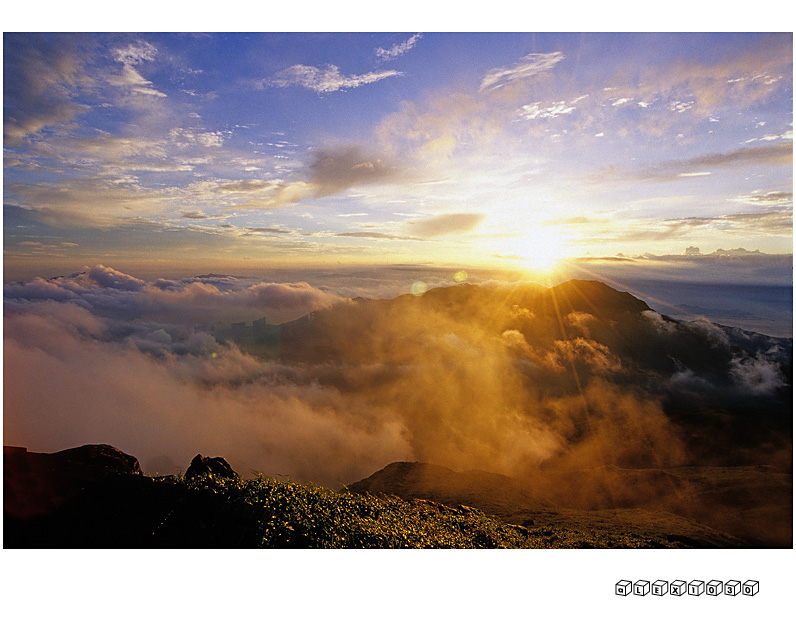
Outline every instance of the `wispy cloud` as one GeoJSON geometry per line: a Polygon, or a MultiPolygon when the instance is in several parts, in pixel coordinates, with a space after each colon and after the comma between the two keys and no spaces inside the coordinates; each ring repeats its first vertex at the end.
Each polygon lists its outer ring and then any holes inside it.
{"type": "Polygon", "coordinates": [[[364,231],[357,232],[338,233],[337,236],[342,237],[362,238],[382,240],[411,240],[418,241],[424,239],[405,236],[401,236],[382,232],[364,231]]]}
{"type": "Polygon", "coordinates": [[[792,192],[773,191],[767,192],[758,190],[746,195],[738,196],[730,200],[737,203],[773,208],[792,209],[793,201],[793,196],[792,192]]]}
{"type": "Polygon", "coordinates": [[[164,93],[154,88],[152,82],[142,76],[135,66],[147,61],[154,61],[158,50],[149,43],[141,41],[114,51],[114,57],[117,62],[121,63],[123,67],[121,73],[110,77],[109,82],[113,85],[127,89],[137,95],[161,97],[166,97],[164,93]]]}
{"type": "Polygon", "coordinates": [[[601,170],[592,177],[593,182],[624,180],[636,180],[656,182],[674,180],[685,177],[702,177],[711,174],[710,169],[722,169],[754,165],[786,165],[792,163],[792,142],[781,142],[776,144],[750,147],[745,146],[728,152],[707,154],[683,160],[672,160],[661,162],[637,170],[628,170],[623,168],[611,167],[601,170]]]}
{"type": "Polygon", "coordinates": [[[538,118],[554,118],[561,115],[571,113],[576,109],[574,105],[569,104],[565,101],[559,101],[547,106],[542,106],[542,102],[538,102],[523,106],[520,111],[520,117],[528,120],[532,120],[538,118]]]}
{"type": "Polygon", "coordinates": [[[391,60],[406,53],[413,48],[422,37],[422,33],[416,33],[407,40],[401,43],[393,45],[393,46],[387,49],[379,47],[375,51],[377,56],[380,60],[387,61],[391,60]]]}
{"type": "Polygon", "coordinates": [[[469,232],[475,229],[485,218],[485,214],[475,213],[450,213],[438,215],[434,217],[417,221],[408,221],[408,227],[409,231],[414,234],[426,238],[432,238],[450,234],[460,234],[469,232]]]}
{"type": "Polygon", "coordinates": [[[297,86],[307,88],[319,93],[329,93],[344,89],[356,88],[395,76],[400,76],[404,73],[392,70],[388,70],[355,75],[343,75],[338,67],[334,65],[327,65],[322,68],[298,64],[279,72],[273,79],[265,83],[277,87],[284,87],[297,86]]]}
{"type": "Polygon", "coordinates": [[[495,68],[490,70],[483,79],[479,91],[495,90],[515,81],[528,79],[540,73],[550,70],[564,58],[563,52],[553,52],[551,53],[532,53],[523,57],[512,66],[495,68]]]}

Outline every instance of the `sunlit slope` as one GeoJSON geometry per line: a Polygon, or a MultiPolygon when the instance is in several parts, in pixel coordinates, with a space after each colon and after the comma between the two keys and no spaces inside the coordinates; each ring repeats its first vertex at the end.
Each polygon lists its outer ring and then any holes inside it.
{"type": "MultiPolygon", "coordinates": [[[[414,415],[439,438],[464,439],[475,432],[481,445],[496,431],[512,432],[520,442],[537,444],[507,461],[492,456],[492,462],[465,457],[457,463],[508,474],[574,457],[573,464],[615,464],[625,466],[761,463],[790,468],[792,425],[792,341],[716,326],[707,322],[681,322],[658,314],[634,296],[594,281],[571,281],[547,290],[537,285],[455,286],[389,300],[355,300],[282,326],[278,358],[284,362],[315,366],[316,381],[359,394],[391,411],[414,415]],[[575,447],[587,443],[591,446],[573,454],[575,447]]],[[[445,464],[457,464],[456,458],[429,455],[436,449],[419,438],[419,458],[445,464]]]]}

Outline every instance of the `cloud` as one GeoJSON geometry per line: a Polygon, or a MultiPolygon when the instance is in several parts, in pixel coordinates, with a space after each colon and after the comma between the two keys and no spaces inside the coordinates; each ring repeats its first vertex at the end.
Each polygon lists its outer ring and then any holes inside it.
{"type": "Polygon", "coordinates": [[[412,234],[425,238],[433,238],[450,234],[460,234],[469,232],[475,229],[484,219],[486,215],[478,213],[450,213],[448,214],[442,214],[431,218],[415,221],[407,221],[407,228],[412,234]]]}
{"type": "Polygon", "coordinates": [[[764,146],[744,147],[721,153],[713,153],[682,160],[668,160],[639,169],[631,170],[615,167],[610,167],[600,170],[590,178],[593,183],[622,180],[634,180],[654,182],[674,181],[679,177],[697,174],[701,175],[710,174],[707,169],[728,169],[752,166],[784,166],[792,164],[792,142],[781,142],[776,144],[764,146]]]}
{"type": "Polygon", "coordinates": [[[195,220],[203,220],[213,218],[200,211],[187,211],[180,214],[184,218],[195,220]]]}
{"type": "MultiPolygon", "coordinates": [[[[778,388],[770,354],[746,355],[720,369],[731,376],[722,390],[696,373],[683,371],[674,379],[625,364],[625,356],[645,356],[642,329],[658,340],[659,329],[673,324],[645,315],[631,326],[574,310],[558,316],[533,306],[535,289],[524,284],[496,282],[392,300],[332,300],[333,306],[280,328],[279,342],[252,348],[263,358],[217,340],[197,322],[230,313],[239,302],[291,309],[313,307],[330,295],[301,282],[264,282],[232,276],[212,275],[147,282],[104,266],[69,276],[6,286],[4,310],[4,360],[15,368],[4,371],[4,439],[37,451],[53,451],[86,443],[110,443],[139,458],[145,471],[175,472],[154,467],[166,455],[184,469],[196,452],[224,457],[245,476],[257,471],[335,487],[355,481],[396,460],[421,460],[460,469],[478,469],[516,476],[546,499],[562,496],[592,508],[616,506],[617,495],[631,503],[649,501],[648,488],[619,477],[605,492],[605,471],[612,466],[643,469],[691,463],[681,432],[665,413],[660,396],[676,383],[689,394],[761,396],[778,388]]],[[[666,336],[666,352],[676,352],[672,338],[666,336]]],[[[436,269],[412,268],[430,278],[436,269]]],[[[375,279],[365,270],[361,279],[375,279]]]]}
{"type": "Polygon", "coordinates": [[[745,195],[740,195],[729,200],[734,202],[751,205],[781,209],[793,208],[793,196],[792,192],[771,191],[767,192],[758,190],[745,195]]]}
{"type": "Polygon", "coordinates": [[[688,217],[663,219],[659,222],[663,228],[661,236],[688,231],[694,228],[711,226],[725,230],[734,229],[742,230],[747,233],[780,234],[785,230],[791,230],[793,222],[792,210],[770,210],[770,211],[739,213],[708,217],[688,217]]]}
{"type": "Polygon", "coordinates": [[[320,198],[330,196],[357,186],[388,183],[398,181],[407,176],[406,169],[401,165],[375,153],[370,153],[357,144],[316,149],[310,153],[309,162],[305,168],[304,178],[298,178],[292,181],[272,180],[243,180],[220,184],[216,188],[219,192],[244,195],[249,195],[249,199],[226,208],[228,210],[262,208],[266,209],[282,207],[300,202],[308,198],[320,198]]]}
{"type": "MultiPolygon", "coordinates": [[[[58,304],[50,308],[6,315],[4,353],[17,367],[13,375],[5,371],[4,436],[12,442],[28,444],[33,450],[52,451],[86,443],[112,443],[139,458],[145,470],[151,471],[150,462],[166,454],[184,470],[197,451],[222,456],[246,476],[256,469],[270,475],[287,474],[296,479],[324,481],[331,487],[362,477],[390,462],[412,456],[395,418],[371,415],[375,409],[351,407],[334,388],[291,384],[262,364],[234,350],[219,348],[215,359],[165,352],[159,358],[142,351],[135,343],[123,345],[97,341],[78,327],[91,321],[78,321],[74,307],[58,304]]],[[[162,330],[150,336],[154,344],[169,336],[162,330]]]]}
{"type": "Polygon", "coordinates": [[[244,229],[248,232],[267,234],[289,234],[294,233],[290,230],[282,229],[281,228],[261,227],[247,227],[244,229]]]}
{"type": "Polygon", "coordinates": [[[343,300],[335,294],[317,289],[304,282],[261,282],[228,277],[201,277],[147,282],[103,265],[97,265],[70,276],[48,279],[36,278],[28,282],[5,285],[4,296],[8,303],[17,305],[44,300],[75,304],[106,316],[130,320],[141,318],[164,322],[181,322],[187,324],[205,324],[225,318],[259,318],[266,312],[276,313],[284,312],[299,316],[311,311],[328,307],[343,300]]]}
{"type": "Polygon", "coordinates": [[[181,128],[175,128],[169,131],[169,138],[179,146],[183,146],[197,145],[203,148],[213,148],[222,146],[224,139],[224,133],[220,132],[198,132],[181,128]]]}
{"type": "Polygon", "coordinates": [[[395,76],[400,76],[404,73],[391,70],[346,76],[342,74],[337,66],[327,65],[321,68],[298,64],[281,71],[272,79],[265,83],[277,87],[283,87],[297,86],[307,88],[319,93],[329,93],[345,89],[356,88],[395,76]]]}
{"type": "Polygon", "coordinates": [[[70,122],[89,109],[86,105],[75,101],[72,96],[76,88],[90,82],[86,73],[88,54],[81,46],[82,40],[78,37],[54,34],[22,33],[5,33],[4,38],[4,143],[10,146],[18,146],[26,138],[46,128],[53,128],[70,122]]]}
{"type": "Polygon", "coordinates": [[[101,265],[97,265],[89,270],[87,277],[94,282],[101,288],[109,288],[126,291],[137,291],[142,289],[147,284],[144,281],[129,275],[101,265]]]}
{"type": "Polygon", "coordinates": [[[404,42],[394,45],[388,49],[378,47],[375,51],[378,58],[383,61],[389,61],[397,57],[405,54],[415,46],[417,42],[421,39],[422,35],[421,33],[416,33],[404,42]]]}
{"type": "Polygon", "coordinates": [[[778,364],[761,355],[750,358],[734,357],[731,362],[731,376],[739,385],[752,394],[758,396],[769,395],[780,388],[786,386],[778,364]]]}
{"type": "Polygon", "coordinates": [[[532,53],[523,57],[512,66],[495,68],[487,72],[482,81],[480,91],[489,91],[498,89],[510,83],[531,78],[536,75],[550,70],[557,64],[565,58],[562,52],[552,52],[550,53],[532,53]]]}
{"type": "Polygon", "coordinates": [[[165,94],[154,88],[152,82],[144,78],[135,67],[143,62],[155,60],[157,49],[152,45],[146,42],[141,41],[123,48],[114,50],[114,59],[123,66],[120,74],[109,76],[109,84],[128,90],[131,94],[152,97],[166,98],[165,94]]]}
{"type": "Polygon", "coordinates": [[[343,237],[364,238],[382,240],[413,240],[417,241],[422,239],[379,232],[367,231],[362,231],[358,232],[349,232],[336,234],[338,236],[343,237]]]}
{"type": "Polygon", "coordinates": [[[572,105],[568,105],[566,101],[559,101],[545,107],[540,107],[541,103],[537,102],[532,104],[523,106],[520,111],[520,117],[527,120],[532,120],[538,118],[553,118],[573,112],[576,108],[572,105]]]}
{"type": "Polygon", "coordinates": [[[152,45],[146,42],[141,41],[130,44],[123,48],[114,49],[114,60],[125,65],[136,65],[144,61],[154,61],[158,50],[152,45]]]}
{"type": "Polygon", "coordinates": [[[6,183],[6,190],[22,201],[35,213],[35,220],[51,225],[68,225],[106,227],[119,224],[136,217],[157,215],[165,210],[176,191],[167,189],[150,189],[138,184],[137,180],[116,181],[99,177],[87,177],[79,179],[62,179],[55,185],[44,183],[6,183]]]}
{"type": "Polygon", "coordinates": [[[328,196],[349,188],[356,186],[395,180],[401,173],[401,169],[394,164],[388,162],[380,156],[367,154],[362,147],[353,145],[347,146],[319,149],[314,152],[312,161],[308,167],[310,174],[309,182],[315,189],[315,196],[328,196]]]}

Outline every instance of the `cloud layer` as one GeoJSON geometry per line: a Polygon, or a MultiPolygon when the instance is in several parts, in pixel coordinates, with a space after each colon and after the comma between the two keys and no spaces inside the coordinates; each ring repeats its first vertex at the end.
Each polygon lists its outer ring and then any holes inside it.
{"type": "Polygon", "coordinates": [[[147,472],[183,470],[195,453],[223,456],[244,473],[254,470],[337,486],[353,482],[396,460],[423,460],[461,469],[480,469],[526,478],[600,466],[661,467],[688,463],[695,454],[664,408],[667,396],[708,406],[719,400],[767,400],[787,387],[779,363],[791,359],[787,348],[758,337],[730,338],[727,331],[705,322],[687,328],[652,313],[631,320],[603,297],[561,292],[557,316],[538,287],[495,283],[478,287],[464,285],[388,301],[348,301],[303,283],[256,282],[227,275],[148,282],[99,265],[76,275],[6,286],[4,311],[5,441],[45,452],[87,443],[108,442],[138,457],[147,472]],[[219,340],[210,323],[280,311],[316,314],[283,326],[257,342],[240,337],[239,345],[219,340]],[[723,377],[699,364],[708,351],[723,377]],[[731,350],[741,342],[749,351],[731,350]]]}

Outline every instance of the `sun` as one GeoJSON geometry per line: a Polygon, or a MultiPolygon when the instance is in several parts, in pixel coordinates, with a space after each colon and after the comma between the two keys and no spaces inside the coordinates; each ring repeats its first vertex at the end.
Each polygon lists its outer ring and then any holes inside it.
{"type": "Polygon", "coordinates": [[[540,227],[529,227],[514,238],[506,241],[506,254],[516,259],[519,264],[530,270],[549,273],[557,266],[559,262],[569,255],[568,247],[561,234],[555,229],[540,227]]]}

